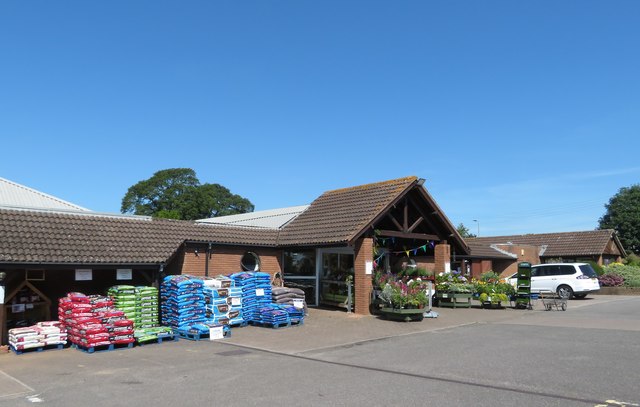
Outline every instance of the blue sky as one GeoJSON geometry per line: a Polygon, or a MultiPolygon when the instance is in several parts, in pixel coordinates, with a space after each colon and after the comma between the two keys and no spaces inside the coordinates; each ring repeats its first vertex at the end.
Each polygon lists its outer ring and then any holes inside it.
{"type": "Polygon", "coordinates": [[[97,211],[117,212],[128,187],[164,168],[193,167],[201,182],[218,183],[251,200],[258,210],[309,203],[326,190],[414,175],[427,179],[424,184],[454,224],[462,223],[481,236],[594,229],[607,201],[621,188],[640,183],[640,51],[640,2],[636,1],[327,1],[112,1],[108,2],[11,0],[0,3],[0,176],[97,211]]]}

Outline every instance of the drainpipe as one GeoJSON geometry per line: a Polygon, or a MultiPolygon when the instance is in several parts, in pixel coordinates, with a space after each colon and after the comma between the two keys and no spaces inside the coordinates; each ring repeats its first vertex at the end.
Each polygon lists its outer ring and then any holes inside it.
{"type": "Polygon", "coordinates": [[[208,246],[206,251],[205,268],[205,277],[209,277],[209,260],[211,255],[212,243],[210,242],[209,241],[208,246]]]}

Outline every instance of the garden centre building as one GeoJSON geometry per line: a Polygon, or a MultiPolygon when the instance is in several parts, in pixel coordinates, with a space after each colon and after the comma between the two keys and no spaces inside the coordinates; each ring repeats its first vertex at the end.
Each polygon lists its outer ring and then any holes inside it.
{"type": "Polygon", "coordinates": [[[240,270],[259,270],[284,279],[286,285],[302,288],[310,305],[346,305],[348,286],[353,281],[353,304],[355,313],[368,314],[372,287],[371,275],[375,267],[393,267],[409,257],[432,272],[446,271],[455,257],[469,254],[469,248],[423,185],[423,181],[416,176],[325,192],[309,205],[196,221],[175,221],[145,217],[95,213],[15,184],[0,181],[0,192],[4,201],[0,208],[0,326],[5,344],[7,329],[25,322],[57,318],[57,299],[72,291],[104,294],[107,288],[116,284],[155,285],[167,274],[186,274],[205,276],[234,273],[240,270]],[[7,206],[6,197],[24,197],[26,193],[27,200],[13,199],[7,206]]]}

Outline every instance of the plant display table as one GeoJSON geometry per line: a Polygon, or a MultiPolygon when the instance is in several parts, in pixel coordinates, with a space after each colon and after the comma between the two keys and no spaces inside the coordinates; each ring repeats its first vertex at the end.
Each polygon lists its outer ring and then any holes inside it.
{"type": "Polygon", "coordinates": [[[436,298],[438,298],[438,307],[461,308],[471,308],[471,303],[472,293],[445,292],[440,292],[436,294],[436,298]]]}

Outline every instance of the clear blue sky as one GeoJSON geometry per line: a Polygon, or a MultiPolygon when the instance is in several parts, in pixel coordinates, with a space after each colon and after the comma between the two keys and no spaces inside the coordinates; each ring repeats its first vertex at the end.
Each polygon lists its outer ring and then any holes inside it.
{"type": "Polygon", "coordinates": [[[128,187],[164,168],[193,167],[201,182],[218,183],[251,200],[258,210],[309,203],[326,190],[413,175],[427,179],[425,185],[453,223],[463,223],[476,234],[479,219],[481,236],[594,229],[606,203],[620,188],[640,183],[640,1],[330,1],[92,1],[6,0],[0,6],[0,176],[97,211],[116,212],[128,187]]]}

